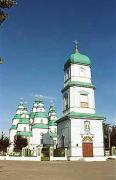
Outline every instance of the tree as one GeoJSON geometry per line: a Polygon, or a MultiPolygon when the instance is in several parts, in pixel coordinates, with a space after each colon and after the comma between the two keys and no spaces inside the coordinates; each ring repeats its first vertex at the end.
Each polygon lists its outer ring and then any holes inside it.
{"type": "Polygon", "coordinates": [[[110,145],[110,149],[113,145],[114,146],[116,147],[116,126],[110,126],[109,124],[105,124],[105,122],[103,126],[104,128],[104,143],[105,149],[109,149],[109,143],[110,145]]]}
{"type": "MultiPolygon", "coordinates": [[[[8,16],[8,14],[3,11],[3,9],[10,8],[14,6],[15,4],[16,6],[16,1],[14,0],[0,0],[0,25],[5,21],[8,16]]],[[[0,60],[0,64],[3,64],[3,61],[1,57],[0,60]]]]}
{"type": "Polygon", "coordinates": [[[27,139],[21,136],[15,136],[14,143],[14,151],[17,152],[21,152],[23,147],[26,147],[28,144],[27,139]]]}
{"type": "Polygon", "coordinates": [[[3,10],[3,9],[8,8],[10,8],[14,6],[15,4],[16,6],[16,1],[14,0],[0,0],[0,9],[1,7],[0,12],[0,24],[7,18],[8,14],[6,14],[3,10]],[[1,11],[1,9],[2,9],[2,10],[1,11]]]}
{"type": "Polygon", "coordinates": [[[109,147],[109,143],[108,130],[108,125],[104,123],[103,125],[104,133],[104,145],[105,149],[108,149],[109,147]]]}
{"type": "Polygon", "coordinates": [[[6,136],[5,135],[2,131],[2,134],[0,138],[0,151],[4,154],[6,151],[7,153],[7,147],[10,145],[9,138],[6,136]]]}
{"type": "Polygon", "coordinates": [[[116,148],[116,126],[112,126],[111,139],[111,146],[115,146],[116,148]]]}

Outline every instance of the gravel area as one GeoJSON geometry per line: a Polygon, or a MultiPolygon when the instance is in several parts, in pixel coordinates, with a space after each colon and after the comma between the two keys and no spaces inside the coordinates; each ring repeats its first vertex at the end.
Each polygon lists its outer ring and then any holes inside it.
{"type": "Polygon", "coordinates": [[[80,161],[74,162],[55,161],[53,162],[36,162],[16,161],[0,161],[0,180],[116,180],[116,160],[109,160],[105,162],[78,162],[80,161]]]}

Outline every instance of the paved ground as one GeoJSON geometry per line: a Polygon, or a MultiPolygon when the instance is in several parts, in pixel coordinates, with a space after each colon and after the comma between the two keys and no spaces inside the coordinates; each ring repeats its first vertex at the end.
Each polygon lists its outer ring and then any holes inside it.
{"type": "Polygon", "coordinates": [[[0,161],[0,180],[116,180],[116,160],[109,160],[106,162],[62,162],[64,161],[58,162],[31,162],[13,161],[0,161]]]}

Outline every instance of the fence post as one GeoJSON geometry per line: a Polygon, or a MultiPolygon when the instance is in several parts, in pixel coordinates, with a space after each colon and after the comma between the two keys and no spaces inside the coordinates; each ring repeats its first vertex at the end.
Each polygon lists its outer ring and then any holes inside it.
{"type": "Polygon", "coordinates": [[[67,159],[67,148],[65,148],[65,156],[67,159]]]}
{"type": "Polygon", "coordinates": [[[37,156],[41,161],[41,155],[42,147],[37,147],[37,156]]]}
{"type": "Polygon", "coordinates": [[[53,160],[54,152],[54,148],[52,147],[50,147],[50,160],[53,160]]]}
{"type": "Polygon", "coordinates": [[[22,148],[22,155],[24,158],[25,154],[25,148],[22,148]]]}

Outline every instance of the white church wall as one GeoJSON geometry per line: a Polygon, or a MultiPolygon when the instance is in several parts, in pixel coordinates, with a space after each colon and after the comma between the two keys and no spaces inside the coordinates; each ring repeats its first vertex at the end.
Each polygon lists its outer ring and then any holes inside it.
{"type": "Polygon", "coordinates": [[[82,113],[95,113],[95,105],[94,94],[94,90],[91,88],[78,87],[74,86],[75,87],[71,87],[70,90],[70,112],[72,111],[82,113]],[[88,93],[88,103],[89,107],[87,108],[81,108],[80,105],[80,94],[83,90],[84,91],[88,93]]]}
{"type": "Polygon", "coordinates": [[[41,145],[42,134],[44,134],[48,132],[48,129],[43,129],[35,128],[33,129],[32,130],[32,136],[33,134],[32,139],[32,145],[34,146],[41,145]]]}
{"type": "Polygon", "coordinates": [[[49,126],[49,132],[56,133],[57,133],[57,126],[49,126]]]}
{"type": "Polygon", "coordinates": [[[82,151],[82,136],[86,136],[86,132],[84,130],[84,121],[88,120],[89,122],[90,120],[90,135],[93,136],[93,156],[104,156],[103,138],[103,134],[102,121],[98,120],[81,119],[80,119],[71,119],[71,156],[83,156],[82,151]]]}
{"type": "Polygon", "coordinates": [[[75,81],[86,82],[91,83],[91,73],[90,68],[91,67],[77,64],[71,64],[71,81],[75,81]],[[81,73],[81,68],[83,71],[83,73],[81,73]]]}
{"type": "Polygon", "coordinates": [[[17,130],[13,129],[11,130],[10,131],[10,142],[14,142],[14,137],[16,134],[17,130]]]}
{"type": "Polygon", "coordinates": [[[34,124],[39,123],[48,124],[48,119],[46,118],[39,118],[41,117],[37,118],[35,116],[34,120],[34,124]]]}
{"type": "Polygon", "coordinates": [[[17,125],[19,123],[19,119],[13,119],[12,125],[17,125]]]}
{"type": "Polygon", "coordinates": [[[29,124],[18,124],[17,131],[29,131],[29,124]]]}

